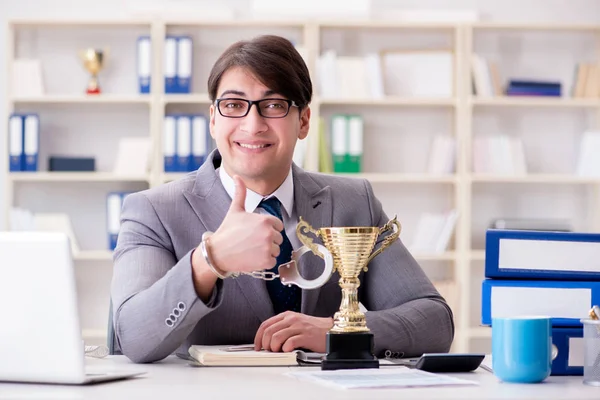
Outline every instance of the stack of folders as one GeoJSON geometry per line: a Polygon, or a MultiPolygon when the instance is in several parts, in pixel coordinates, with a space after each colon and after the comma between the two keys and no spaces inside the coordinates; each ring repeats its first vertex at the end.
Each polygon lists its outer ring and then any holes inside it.
{"type": "Polygon", "coordinates": [[[333,116],[331,120],[331,142],[332,156],[333,172],[338,173],[358,173],[362,171],[363,139],[363,117],[356,115],[345,115],[339,114],[333,116]]]}
{"type": "Polygon", "coordinates": [[[38,170],[39,136],[39,118],[37,114],[22,113],[16,114],[9,115],[9,168],[10,172],[18,172],[23,171],[34,172],[38,170]]]}
{"type": "Polygon", "coordinates": [[[120,228],[120,220],[122,207],[125,197],[132,192],[110,192],[107,196],[106,210],[108,241],[108,246],[111,251],[115,249],[117,244],[118,235],[120,228]]]}
{"type": "MultiPolygon", "coordinates": [[[[167,35],[165,39],[164,54],[164,79],[165,93],[174,94],[186,94],[191,93],[193,58],[193,42],[191,36],[179,36],[167,35]]],[[[152,50],[151,39],[149,36],[140,36],[137,41],[137,64],[138,72],[139,92],[143,94],[150,93],[151,89],[152,50]]]]}
{"type": "Polygon", "coordinates": [[[208,120],[205,115],[195,114],[171,114],[165,116],[164,121],[163,143],[164,169],[165,172],[189,172],[198,169],[204,162],[210,150],[210,136],[208,132],[208,120]]]}
{"type": "Polygon", "coordinates": [[[482,325],[490,325],[494,317],[513,317],[539,315],[552,317],[552,340],[559,352],[552,364],[552,375],[582,375],[584,350],[583,341],[583,329],[580,320],[587,317],[590,309],[595,304],[600,304],[600,233],[590,233],[546,231],[504,230],[489,229],[486,234],[485,279],[482,286],[482,325]]]}

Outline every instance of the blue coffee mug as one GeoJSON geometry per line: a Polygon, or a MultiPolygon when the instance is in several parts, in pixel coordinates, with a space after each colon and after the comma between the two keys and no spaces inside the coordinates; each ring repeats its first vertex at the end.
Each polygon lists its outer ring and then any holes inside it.
{"type": "Polygon", "coordinates": [[[513,317],[509,318],[492,318],[492,368],[495,375],[502,381],[518,383],[537,383],[542,381],[550,375],[552,359],[551,319],[547,317],[513,317]]]}

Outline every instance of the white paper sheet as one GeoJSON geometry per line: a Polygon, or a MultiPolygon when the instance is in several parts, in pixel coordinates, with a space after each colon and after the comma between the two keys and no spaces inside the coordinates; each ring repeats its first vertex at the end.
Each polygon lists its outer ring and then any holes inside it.
{"type": "Polygon", "coordinates": [[[477,382],[450,377],[445,375],[435,374],[415,369],[411,369],[404,367],[393,367],[395,368],[377,369],[349,370],[323,371],[321,370],[315,371],[288,372],[286,375],[302,380],[316,383],[335,388],[344,389],[390,388],[426,387],[433,386],[462,385],[478,385],[477,382]]]}

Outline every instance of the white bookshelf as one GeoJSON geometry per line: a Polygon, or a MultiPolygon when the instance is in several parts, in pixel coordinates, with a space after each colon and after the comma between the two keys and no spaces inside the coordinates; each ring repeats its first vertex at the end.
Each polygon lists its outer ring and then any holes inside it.
{"type": "MultiPolygon", "coordinates": [[[[574,229],[580,231],[599,231],[600,225],[596,204],[599,200],[599,178],[578,176],[575,172],[581,135],[585,130],[598,129],[600,125],[600,98],[573,98],[570,86],[574,84],[574,70],[577,62],[598,62],[600,25],[499,23],[482,23],[469,24],[465,29],[466,60],[470,60],[472,54],[477,54],[496,63],[503,83],[510,78],[555,80],[562,82],[562,97],[508,96],[479,97],[471,94],[470,87],[466,100],[464,132],[468,171],[462,178],[467,182],[464,195],[468,199],[465,220],[468,253],[467,266],[460,280],[473,304],[481,305],[481,283],[485,267],[484,232],[493,217],[517,217],[564,218],[572,221],[574,229]],[[474,137],[491,133],[506,133],[523,141],[529,170],[527,174],[513,175],[473,173],[472,157],[474,137]],[[552,149],[546,142],[554,143],[554,149],[563,149],[553,157],[544,153],[552,149]],[[490,207],[495,214],[484,212],[485,207],[490,207]]],[[[473,341],[490,343],[491,328],[478,326],[480,310],[471,313],[460,347],[470,347],[473,341]]],[[[471,63],[467,61],[464,77],[471,77],[471,63]]],[[[465,303],[461,303],[463,313],[467,311],[465,303]]]]}
{"type": "MultiPolygon", "coordinates": [[[[173,112],[208,112],[210,101],[206,92],[206,81],[210,66],[225,47],[234,41],[264,33],[282,34],[306,48],[314,89],[310,138],[317,134],[319,116],[328,121],[336,113],[361,114],[365,119],[364,173],[349,175],[370,180],[388,215],[396,214],[403,225],[402,239],[411,239],[419,213],[454,208],[460,213],[448,251],[440,253],[413,254],[427,272],[438,269],[457,284],[454,309],[456,333],[453,351],[468,352],[473,340],[490,339],[489,328],[479,327],[473,313],[479,313],[481,269],[485,256],[481,242],[481,226],[488,218],[481,218],[482,209],[489,206],[491,213],[503,211],[505,197],[519,199],[523,190],[570,190],[580,194],[590,193],[589,205],[598,204],[600,179],[579,177],[567,171],[534,171],[526,175],[512,176],[472,173],[471,158],[474,137],[485,122],[479,122],[480,115],[508,123],[513,117],[543,112],[581,119],[581,113],[595,113],[596,122],[600,124],[600,99],[479,97],[471,95],[470,55],[474,52],[479,35],[508,34],[512,35],[576,33],[586,35],[600,32],[599,26],[480,23],[471,25],[441,24],[406,24],[389,21],[265,21],[128,20],[110,21],[21,20],[9,22],[7,49],[8,79],[15,55],[36,55],[32,48],[41,52],[42,59],[54,50],[63,55],[87,44],[114,42],[116,69],[100,75],[100,83],[108,89],[100,96],[84,96],[85,73],[77,61],[70,60],[71,83],[63,92],[50,82],[48,94],[40,97],[14,97],[7,84],[7,115],[13,111],[39,111],[43,128],[46,120],[52,120],[52,129],[41,128],[41,134],[48,142],[72,140],[81,147],[67,149],[74,153],[83,149],[98,155],[99,173],[61,173],[44,171],[46,159],[40,160],[40,173],[9,173],[6,165],[0,172],[5,175],[7,207],[18,206],[25,195],[50,192],[76,202],[78,193],[120,190],[140,190],[183,177],[187,173],[164,173],[162,158],[162,122],[165,114],[173,112]],[[323,98],[319,94],[315,72],[316,58],[326,49],[333,48],[341,54],[364,54],[374,44],[382,48],[446,48],[454,53],[454,96],[447,98],[411,98],[387,96],[380,99],[362,98],[323,98]],[[194,61],[193,94],[165,94],[162,74],[163,38],[168,33],[190,33],[194,42],[194,61]],[[138,135],[149,135],[153,143],[152,168],[146,176],[119,176],[111,172],[110,165],[115,137],[129,135],[131,126],[139,127],[138,135]],[[456,172],[450,175],[431,175],[426,173],[427,139],[441,130],[457,139],[456,172]],[[138,95],[135,72],[135,57],[125,52],[142,33],[152,37],[152,94],[138,95]],[[115,123],[106,143],[95,142],[104,132],[93,127],[104,120],[115,123]],[[82,38],[60,40],[74,36],[64,32],[77,32],[82,38]],[[87,149],[82,137],[88,137],[92,142],[87,149]],[[74,125],[85,126],[81,131],[72,131],[74,125]]],[[[77,226],[99,230],[75,258],[79,274],[92,274],[102,268],[107,277],[110,273],[112,255],[100,238],[105,238],[103,199],[95,204],[94,225],[80,222],[77,226]]],[[[84,329],[84,336],[98,341],[105,337],[105,319],[101,311],[84,329]]],[[[310,157],[306,170],[318,171],[318,142],[308,141],[310,157]]],[[[600,212],[593,211],[592,225],[582,229],[600,228],[600,212]]],[[[100,300],[86,298],[81,301],[87,306],[106,301],[103,296],[100,300]]],[[[55,65],[46,79],[61,79],[55,65]]],[[[491,55],[497,50],[493,38],[481,46],[492,44],[491,55]]],[[[105,280],[100,285],[107,292],[109,282],[105,280]]],[[[519,130],[519,117],[513,130],[519,130]]],[[[51,204],[42,211],[52,210],[51,204]]]]}

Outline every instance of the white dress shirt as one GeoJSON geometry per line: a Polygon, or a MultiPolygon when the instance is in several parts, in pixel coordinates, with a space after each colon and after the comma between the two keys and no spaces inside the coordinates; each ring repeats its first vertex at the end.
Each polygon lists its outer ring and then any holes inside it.
{"type": "MultiPolygon", "coordinates": [[[[298,218],[295,211],[294,204],[294,188],[293,181],[292,170],[291,168],[285,180],[274,192],[267,196],[263,196],[249,189],[246,189],[245,210],[250,213],[255,212],[261,214],[270,214],[261,207],[258,207],[261,201],[275,196],[280,202],[282,206],[281,210],[286,234],[291,243],[294,250],[302,246],[296,234],[296,227],[298,223],[298,218]]],[[[220,179],[227,193],[233,199],[235,191],[235,184],[232,178],[228,174],[223,167],[218,168],[220,179]]]]}

